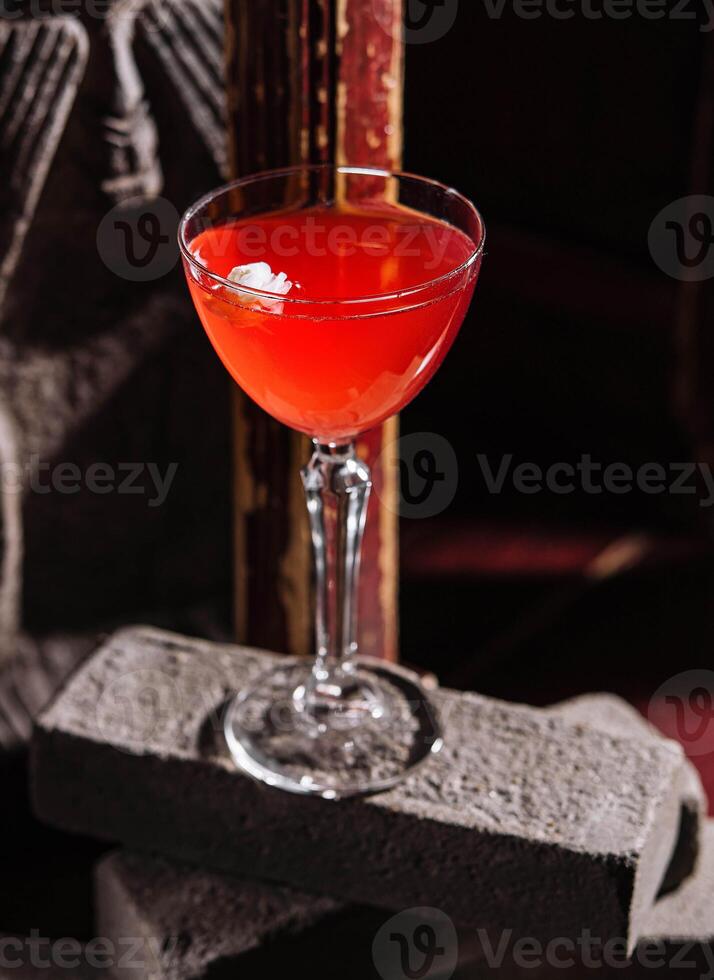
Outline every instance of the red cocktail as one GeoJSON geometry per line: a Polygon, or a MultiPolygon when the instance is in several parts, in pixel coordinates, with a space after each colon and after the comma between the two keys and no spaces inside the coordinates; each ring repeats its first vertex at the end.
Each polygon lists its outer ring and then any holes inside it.
{"type": "Polygon", "coordinates": [[[438,722],[419,683],[408,671],[357,660],[355,601],[361,542],[371,484],[368,467],[356,456],[352,439],[400,410],[433,376],[456,336],[473,295],[484,247],[484,224],[473,205],[454,191],[427,179],[363,168],[321,166],[297,168],[246,178],[206,196],[184,215],[179,235],[188,285],[202,324],[224,364],[244,391],[275,418],[313,438],[315,454],[302,472],[316,561],[316,660],[288,659],[251,689],[238,694],[226,718],[225,734],[235,761],[254,777],[288,790],[336,798],[386,788],[441,745],[438,722]]]}
{"type": "Polygon", "coordinates": [[[348,440],[399,411],[430,380],[458,332],[474,288],[477,269],[471,269],[467,282],[457,272],[472,254],[474,243],[456,227],[386,203],[358,209],[320,206],[232,221],[207,229],[190,242],[189,249],[201,266],[226,279],[232,270],[258,261],[286,274],[292,283],[287,299],[264,308],[257,298],[228,286],[206,289],[205,285],[189,277],[190,290],[202,322],[221,359],[239,385],[267,412],[291,427],[323,440],[348,440]],[[343,301],[359,295],[364,313],[343,301]],[[408,291],[417,290],[412,302],[408,291]]]}

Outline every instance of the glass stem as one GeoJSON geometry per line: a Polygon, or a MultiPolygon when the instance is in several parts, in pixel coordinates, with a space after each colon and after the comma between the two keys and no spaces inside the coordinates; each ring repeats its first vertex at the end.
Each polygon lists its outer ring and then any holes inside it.
{"type": "Polygon", "coordinates": [[[354,444],[339,445],[327,444],[314,440],[314,454],[301,473],[306,496],[314,554],[316,603],[316,656],[310,687],[301,693],[304,708],[313,715],[331,711],[346,711],[352,686],[353,659],[357,651],[357,600],[361,547],[371,486],[370,468],[356,456],[354,444]]]}

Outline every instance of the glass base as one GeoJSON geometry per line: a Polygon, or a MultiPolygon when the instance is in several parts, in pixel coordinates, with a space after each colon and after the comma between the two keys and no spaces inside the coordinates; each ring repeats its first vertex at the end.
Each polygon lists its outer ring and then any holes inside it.
{"type": "Polygon", "coordinates": [[[442,741],[436,713],[413,671],[365,658],[332,674],[315,672],[312,662],[304,658],[286,658],[284,663],[259,679],[255,686],[233,700],[226,715],[225,736],[234,761],[246,773],[267,784],[288,791],[334,799],[377,792],[392,787],[420,763],[441,748],[442,741]]]}

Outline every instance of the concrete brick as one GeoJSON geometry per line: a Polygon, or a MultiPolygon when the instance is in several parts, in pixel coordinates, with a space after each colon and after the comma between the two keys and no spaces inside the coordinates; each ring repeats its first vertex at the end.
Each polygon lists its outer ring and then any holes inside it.
{"type": "MultiPolygon", "coordinates": [[[[118,950],[130,937],[140,937],[141,945],[134,943],[133,968],[125,967],[118,974],[128,980],[200,980],[213,975],[219,963],[232,976],[240,969],[250,976],[253,963],[259,964],[262,973],[281,959],[289,963],[299,948],[310,965],[341,966],[341,975],[370,978],[376,975],[370,955],[373,937],[388,913],[340,905],[335,901],[283,888],[190,869],[153,857],[122,852],[107,856],[97,868],[97,934],[109,939],[118,950]]],[[[714,967],[714,916],[711,899],[714,889],[714,820],[703,825],[702,855],[695,874],[676,891],[660,899],[649,913],[644,934],[629,965],[602,962],[596,969],[599,977],[650,976],[653,969],[691,978],[703,976],[714,967]]],[[[545,963],[540,967],[523,967],[513,962],[513,947],[510,942],[502,963],[490,967],[478,936],[461,933],[459,943],[462,956],[458,976],[464,978],[494,976],[504,980],[547,980],[555,975],[582,975],[582,956],[571,968],[545,963]]],[[[498,948],[498,936],[491,936],[492,948],[498,948]]],[[[595,957],[603,953],[596,945],[595,957]]]]}
{"type": "Polygon", "coordinates": [[[662,897],[657,901],[647,917],[644,933],[647,939],[661,939],[671,943],[678,942],[714,943],[714,845],[714,820],[707,820],[702,827],[702,845],[695,873],[676,890],[662,897]]]}
{"type": "Polygon", "coordinates": [[[166,860],[135,853],[121,852],[107,856],[96,868],[97,934],[109,939],[115,948],[124,950],[113,972],[123,980],[199,980],[223,970],[226,975],[294,975],[294,964],[303,959],[319,976],[321,969],[341,963],[341,976],[364,980],[375,975],[371,963],[371,939],[389,914],[276,885],[191,869],[166,860]]]}
{"type": "MultiPolygon", "coordinates": [[[[695,873],[675,891],[659,899],[647,917],[643,935],[629,961],[623,954],[621,946],[603,944],[596,935],[588,938],[588,945],[576,947],[572,954],[562,948],[557,951],[558,962],[543,956],[538,964],[525,965],[515,950],[516,935],[510,938],[499,961],[485,962],[482,949],[476,951],[477,968],[470,975],[474,980],[492,976],[498,980],[551,980],[555,976],[573,977],[596,976],[604,980],[615,980],[623,977],[627,980],[645,980],[654,976],[671,976],[681,979],[703,980],[714,975],[714,909],[712,905],[714,890],[714,820],[709,820],[702,826],[702,847],[695,873]],[[572,961],[564,966],[566,958],[572,961]]],[[[491,948],[497,948],[497,936],[491,936],[491,948]]]]}
{"type": "MultiPolygon", "coordinates": [[[[278,886],[191,869],[166,860],[128,852],[118,852],[104,859],[96,869],[97,932],[118,946],[123,937],[143,937],[130,980],[144,980],[153,974],[161,980],[204,980],[221,962],[227,971],[250,970],[251,956],[261,950],[261,972],[265,972],[265,955],[274,962],[281,955],[294,963],[296,945],[300,946],[310,964],[321,958],[327,969],[340,962],[342,971],[352,968],[362,980],[375,974],[370,952],[375,933],[389,913],[343,905],[337,901],[278,886]],[[344,928],[348,930],[349,947],[344,947],[344,928]]],[[[706,827],[704,856],[697,875],[678,892],[654,905],[648,927],[654,936],[708,934],[700,925],[702,919],[714,921],[705,900],[714,883],[714,822],[706,827]]],[[[554,706],[548,710],[576,724],[586,724],[609,732],[655,740],[662,738],[630,705],[610,694],[587,695],[554,706]]],[[[485,964],[477,936],[466,934],[459,937],[462,959],[458,976],[471,977],[474,963],[485,964]]],[[[696,813],[701,807],[703,794],[693,773],[692,782],[696,813]]],[[[505,963],[502,972],[514,968],[505,963]]]]}
{"type": "MultiPolygon", "coordinates": [[[[621,698],[607,693],[590,693],[551,706],[548,710],[570,723],[590,726],[617,735],[635,737],[661,743],[665,737],[633,707],[621,698]]],[[[660,893],[666,893],[678,887],[695,869],[700,847],[700,829],[703,825],[708,811],[708,801],[698,773],[693,764],[688,763],[682,767],[680,778],[680,790],[681,802],[679,834],[667,871],[660,887],[660,893]]]]}
{"type": "Polygon", "coordinates": [[[464,925],[500,929],[507,923],[517,934],[534,936],[577,935],[586,927],[601,936],[626,936],[630,947],[640,935],[677,843],[686,762],[679,747],[668,742],[608,734],[586,724],[567,722],[553,713],[446,690],[434,694],[445,728],[445,749],[396,789],[374,797],[335,804],[273,791],[236,772],[214,731],[227,695],[248,685],[276,659],[272,654],[197,641],[139,626],[117,633],[83,666],[37,724],[33,745],[33,793],[37,815],[62,827],[229,873],[281,881],[355,902],[396,909],[433,905],[464,925]],[[548,902],[543,901],[543,882],[548,882],[548,902]]]}

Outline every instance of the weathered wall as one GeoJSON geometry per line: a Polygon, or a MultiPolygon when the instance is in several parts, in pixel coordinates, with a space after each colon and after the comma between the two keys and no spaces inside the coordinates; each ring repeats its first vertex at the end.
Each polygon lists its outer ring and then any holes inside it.
{"type": "Polygon", "coordinates": [[[225,149],[221,77],[223,30],[221,5],[213,0],[177,0],[127,4],[121,0],[104,17],[90,16],[91,4],[77,17],[23,15],[0,23],[0,304],[0,381],[6,417],[0,430],[0,448],[4,558],[0,568],[0,635],[11,635],[15,626],[49,629],[131,614],[134,610],[176,606],[227,589],[229,558],[229,409],[227,380],[203,335],[187,296],[173,240],[178,213],[198,195],[220,181],[225,149]],[[106,462],[113,474],[112,489],[99,492],[86,479],[88,466],[106,462]],[[166,500],[159,505],[147,464],[161,474],[177,464],[166,500]],[[160,238],[154,259],[138,269],[131,262],[145,254],[156,234],[160,238]],[[79,467],[79,481],[66,474],[56,469],[65,462],[79,467]],[[147,244],[136,231],[143,214],[149,216],[147,244]],[[130,464],[142,468],[131,489],[125,484],[130,464]],[[132,233],[117,230],[114,221],[134,221],[132,233]]]}

